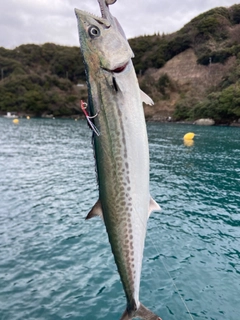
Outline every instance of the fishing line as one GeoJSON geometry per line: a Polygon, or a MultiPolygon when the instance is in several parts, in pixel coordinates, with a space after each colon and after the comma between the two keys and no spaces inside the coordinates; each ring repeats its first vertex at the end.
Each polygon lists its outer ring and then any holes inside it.
{"type": "MultiPolygon", "coordinates": [[[[195,320],[194,319],[186,303],[181,295],[179,290],[176,284],[167,268],[165,262],[164,264],[163,258],[162,258],[160,253],[155,245],[151,236],[150,234],[149,237],[154,248],[155,248],[156,252],[160,258],[161,261],[163,266],[169,277],[177,293],[186,309],[188,313],[190,318],[193,320],[195,320]]],[[[159,226],[155,223],[156,227],[160,230],[159,226]]]]}
{"type": "MultiPolygon", "coordinates": [[[[171,281],[177,293],[180,298],[180,299],[185,307],[189,316],[191,320],[195,320],[194,319],[186,303],[181,295],[179,290],[176,284],[166,266],[166,265],[163,260],[160,253],[155,245],[151,236],[150,234],[149,237],[152,244],[155,249],[158,256],[159,256],[163,266],[171,281]]],[[[144,223],[142,219],[138,213],[138,211],[134,208],[143,226],[144,226],[144,223]]],[[[156,227],[160,230],[159,226],[155,223],[156,227]]],[[[175,316],[174,317],[176,320],[175,316]]]]}

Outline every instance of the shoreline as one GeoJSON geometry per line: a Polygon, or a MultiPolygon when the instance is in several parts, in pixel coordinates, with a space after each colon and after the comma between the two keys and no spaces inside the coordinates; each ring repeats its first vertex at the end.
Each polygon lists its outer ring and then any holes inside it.
{"type": "MultiPolygon", "coordinates": [[[[196,121],[176,121],[172,120],[170,121],[166,120],[154,119],[147,118],[149,119],[146,119],[146,123],[155,123],[174,124],[190,125],[199,126],[215,126],[220,127],[218,126],[235,127],[239,127],[240,129],[240,122],[222,123],[210,125],[200,125],[193,123],[196,121]]],[[[29,119],[48,119],[53,120],[57,119],[68,120],[75,120],[75,121],[79,120],[83,120],[85,119],[84,115],[80,115],[78,114],[70,116],[57,116],[55,117],[51,115],[47,116],[38,116],[32,115],[28,114],[30,115],[18,115],[18,119],[28,119],[29,116],[29,119]]],[[[4,117],[1,113],[0,118],[10,120],[13,118],[8,118],[4,117]]]]}

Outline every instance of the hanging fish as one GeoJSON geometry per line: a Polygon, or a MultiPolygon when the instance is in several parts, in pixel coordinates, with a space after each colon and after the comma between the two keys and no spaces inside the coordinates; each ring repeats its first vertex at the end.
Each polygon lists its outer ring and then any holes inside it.
{"type": "Polygon", "coordinates": [[[139,302],[140,279],[144,246],[148,219],[151,211],[161,209],[151,197],[149,191],[149,156],[148,141],[142,101],[152,104],[152,100],[145,93],[141,92],[132,62],[133,53],[118,22],[109,12],[108,5],[114,3],[114,0],[98,0],[103,17],[98,17],[80,10],[75,10],[77,16],[81,49],[83,54],[86,72],[88,88],[88,121],[93,130],[93,138],[99,187],[99,199],[88,214],[87,219],[97,216],[101,216],[105,224],[114,257],[127,299],[127,306],[120,320],[126,320],[138,317],[147,320],[162,320],[139,302]]]}

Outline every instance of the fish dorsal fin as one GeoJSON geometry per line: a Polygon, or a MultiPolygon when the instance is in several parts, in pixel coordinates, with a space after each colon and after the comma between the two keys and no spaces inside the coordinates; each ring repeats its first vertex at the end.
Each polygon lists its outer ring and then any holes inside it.
{"type": "Polygon", "coordinates": [[[149,217],[152,211],[161,211],[161,208],[154,199],[150,196],[149,208],[148,213],[148,217],[149,217]]]}
{"type": "Polygon", "coordinates": [[[154,105],[154,103],[152,99],[144,92],[140,89],[140,93],[142,101],[143,102],[149,105],[154,105]]]}
{"type": "Polygon", "coordinates": [[[86,218],[86,220],[90,219],[97,216],[101,217],[103,220],[103,215],[102,206],[100,201],[99,199],[88,214],[86,218]]]}

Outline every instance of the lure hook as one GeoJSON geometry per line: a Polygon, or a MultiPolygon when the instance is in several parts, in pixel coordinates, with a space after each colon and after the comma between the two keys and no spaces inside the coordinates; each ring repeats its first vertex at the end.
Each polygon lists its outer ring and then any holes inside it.
{"type": "Polygon", "coordinates": [[[90,127],[94,132],[97,136],[100,136],[100,132],[99,131],[92,121],[90,120],[96,118],[98,115],[98,113],[95,114],[97,115],[91,116],[90,117],[87,111],[87,105],[88,107],[87,103],[82,100],[80,102],[81,111],[82,110],[85,116],[90,127]]]}

